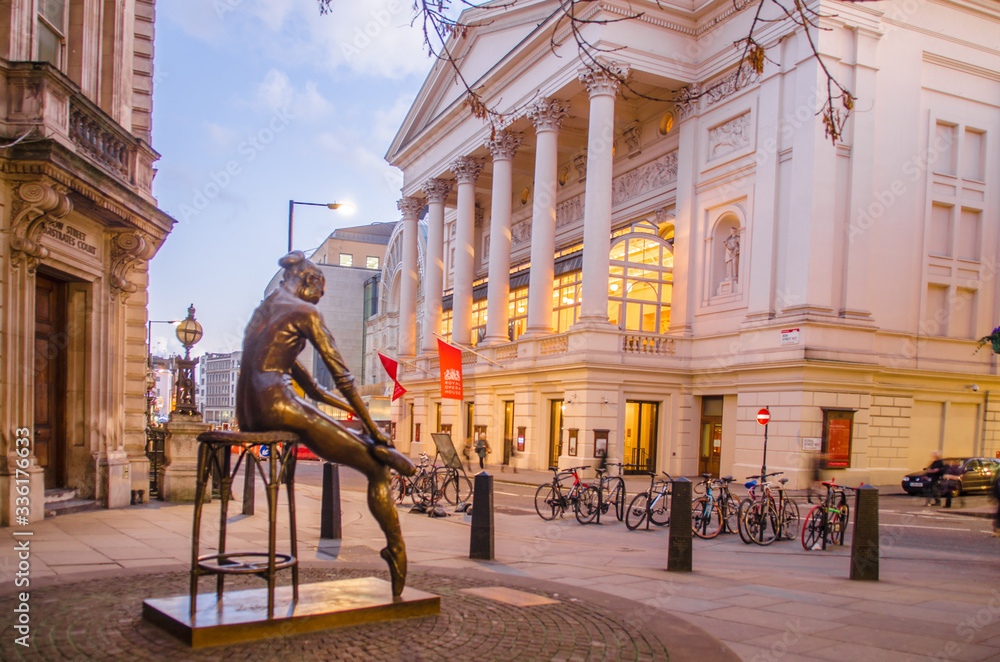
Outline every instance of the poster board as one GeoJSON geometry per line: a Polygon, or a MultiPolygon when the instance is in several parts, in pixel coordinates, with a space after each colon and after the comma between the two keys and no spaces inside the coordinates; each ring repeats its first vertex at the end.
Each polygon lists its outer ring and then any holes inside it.
{"type": "Polygon", "coordinates": [[[823,450],[825,457],[825,469],[844,469],[850,466],[853,435],[854,410],[844,410],[824,409],[823,450]]]}
{"type": "Polygon", "coordinates": [[[431,435],[437,449],[437,454],[441,456],[445,466],[463,471],[463,465],[453,444],[450,433],[432,433],[431,435]]]}

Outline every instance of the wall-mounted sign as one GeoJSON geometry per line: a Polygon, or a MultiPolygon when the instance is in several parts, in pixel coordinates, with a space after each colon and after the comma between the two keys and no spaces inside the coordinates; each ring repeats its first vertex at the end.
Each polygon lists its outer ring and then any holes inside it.
{"type": "Polygon", "coordinates": [[[821,451],[822,447],[822,438],[809,438],[803,437],[801,440],[801,450],[806,451],[821,451]]]}
{"type": "Polygon", "coordinates": [[[517,449],[518,452],[523,452],[525,447],[525,439],[526,427],[520,425],[517,429],[517,435],[516,439],[517,449]]]}
{"type": "Polygon", "coordinates": [[[824,409],[824,425],[823,450],[826,455],[825,468],[831,469],[846,468],[850,466],[854,414],[854,410],[836,410],[824,409]]]}
{"type": "Polygon", "coordinates": [[[799,344],[799,338],[800,328],[794,328],[790,329],[781,330],[781,345],[788,345],[799,344]]]}
{"type": "Polygon", "coordinates": [[[594,430],[595,440],[595,457],[606,457],[608,450],[608,442],[609,430],[594,430]]]}
{"type": "Polygon", "coordinates": [[[77,229],[58,221],[50,221],[46,223],[44,234],[80,251],[92,256],[96,255],[97,247],[86,242],[87,235],[77,229]]]}
{"type": "Polygon", "coordinates": [[[568,456],[577,456],[578,448],[578,437],[579,429],[568,429],[568,456]]]}

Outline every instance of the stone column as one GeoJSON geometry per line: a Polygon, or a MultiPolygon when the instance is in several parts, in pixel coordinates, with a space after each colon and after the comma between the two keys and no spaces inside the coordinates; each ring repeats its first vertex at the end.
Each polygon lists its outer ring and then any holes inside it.
{"type": "Polygon", "coordinates": [[[509,340],[508,328],[509,318],[509,273],[510,265],[513,159],[523,139],[524,134],[502,131],[486,144],[493,157],[492,204],[488,277],[487,326],[485,344],[490,345],[503,343],[509,340]]]}
{"type": "Polygon", "coordinates": [[[416,304],[418,263],[417,232],[418,217],[424,206],[424,200],[413,197],[404,197],[398,201],[397,205],[403,216],[402,251],[399,322],[397,341],[397,350],[400,357],[411,358],[416,357],[416,304]]]}
{"type": "Polygon", "coordinates": [[[525,337],[535,337],[552,334],[552,298],[553,290],[556,211],[558,144],[558,132],[567,109],[560,101],[549,99],[539,99],[528,111],[527,116],[534,124],[536,131],[536,144],[531,236],[531,266],[529,280],[528,313],[525,337]]]}
{"type": "Polygon", "coordinates": [[[173,411],[166,426],[165,453],[165,465],[163,479],[163,488],[164,500],[170,502],[191,502],[195,500],[197,473],[198,435],[210,429],[211,425],[203,422],[201,414],[185,415],[173,411]]]}
{"type": "Polygon", "coordinates": [[[580,323],[607,323],[609,257],[610,249],[615,98],[620,82],[628,73],[628,67],[614,63],[607,63],[604,69],[588,67],[580,71],[579,78],[586,87],[590,96],[590,104],[584,220],[584,239],[581,312],[580,323]]]}
{"type": "Polygon", "coordinates": [[[457,195],[457,211],[454,267],[452,340],[464,345],[471,344],[471,321],[474,248],[473,242],[475,215],[475,183],[484,165],[482,160],[474,157],[461,157],[451,165],[451,170],[455,173],[458,184],[457,195]]]}
{"type": "Polygon", "coordinates": [[[431,179],[422,187],[428,202],[428,212],[427,216],[428,226],[427,245],[425,253],[425,271],[423,280],[424,294],[424,316],[422,348],[425,353],[437,353],[436,335],[441,329],[443,280],[444,203],[451,189],[451,182],[440,179],[431,179]]]}

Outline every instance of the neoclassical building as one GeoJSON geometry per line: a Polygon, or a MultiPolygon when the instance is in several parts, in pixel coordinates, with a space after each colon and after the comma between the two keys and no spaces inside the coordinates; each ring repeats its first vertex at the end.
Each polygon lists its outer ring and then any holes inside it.
{"type": "Polygon", "coordinates": [[[734,42],[747,34],[754,13],[725,0],[700,3],[606,0],[581,6],[584,36],[601,50],[601,67],[581,55],[553,0],[469,9],[463,19],[471,26],[449,42],[465,81],[510,120],[497,132],[471,113],[448,62],[434,67],[388,151],[387,160],[404,171],[401,223],[383,264],[381,312],[367,327],[380,333],[385,347],[408,361],[399,379],[409,391],[395,406],[399,443],[413,454],[430,446],[429,432],[451,428],[454,438],[485,430],[497,462],[538,469],[595,462],[598,455],[670,474],[751,474],[763,464],[764,428],[755,421],[759,409],[770,408],[766,463],[803,485],[813,454],[823,451],[843,482],[891,484],[940,449],[947,455],[993,455],[1000,451],[997,361],[988,348],[975,354],[976,342],[1000,320],[995,274],[1000,244],[1000,106],[1000,10],[994,2],[809,3],[826,16],[811,36],[827,68],[857,97],[854,112],[834,145],[817,114],[826,97],[826,79],[803,31],[786,21],[769,22],[757,38],[769,51],[762,75],[742,69],[734,42]],[[476,350],[464,354],[465,401],[440,400],[436,334],[476,350]]]}
{"type": "Polygon", "coordinates": [[[158,209],[151,190],[157,153],[150,147],[153,74],[154,0],[14,0],[0,3],[0,375],[0,525],[16,524],[27,506],[31,522],[42,518],[46,491],[63,488],[107,507],[128,506],[131,489],[149,489],[145,436],[147,266],[175,222],[158,209]],[[31,488],[25,500],[22,485],[31,488]]]}

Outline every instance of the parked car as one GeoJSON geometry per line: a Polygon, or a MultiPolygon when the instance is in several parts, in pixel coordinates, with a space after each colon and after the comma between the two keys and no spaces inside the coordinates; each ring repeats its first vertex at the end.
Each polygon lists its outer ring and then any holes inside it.
{"type": "MultiPolygon", "coordinates": [[[[946,458],[942,461],[946,464],[958,463],[963,469],[962,480],[962,493],[966,493],[987,490],[991,489],[997,482],[1000,471],[1000,460],[992,458],[980,457],[970,458],[946,458]]],[[[901,485],[906,493],[912,495],[923,495],[931,479],[926,469],[911,473],[903,477],[901,485]]]]}
{"type": "Polygon", "coordinates": [[[318,461],[319,459],[308,447],[300,443],[296,448],[296,460],[314,460],[318,461]]]}

